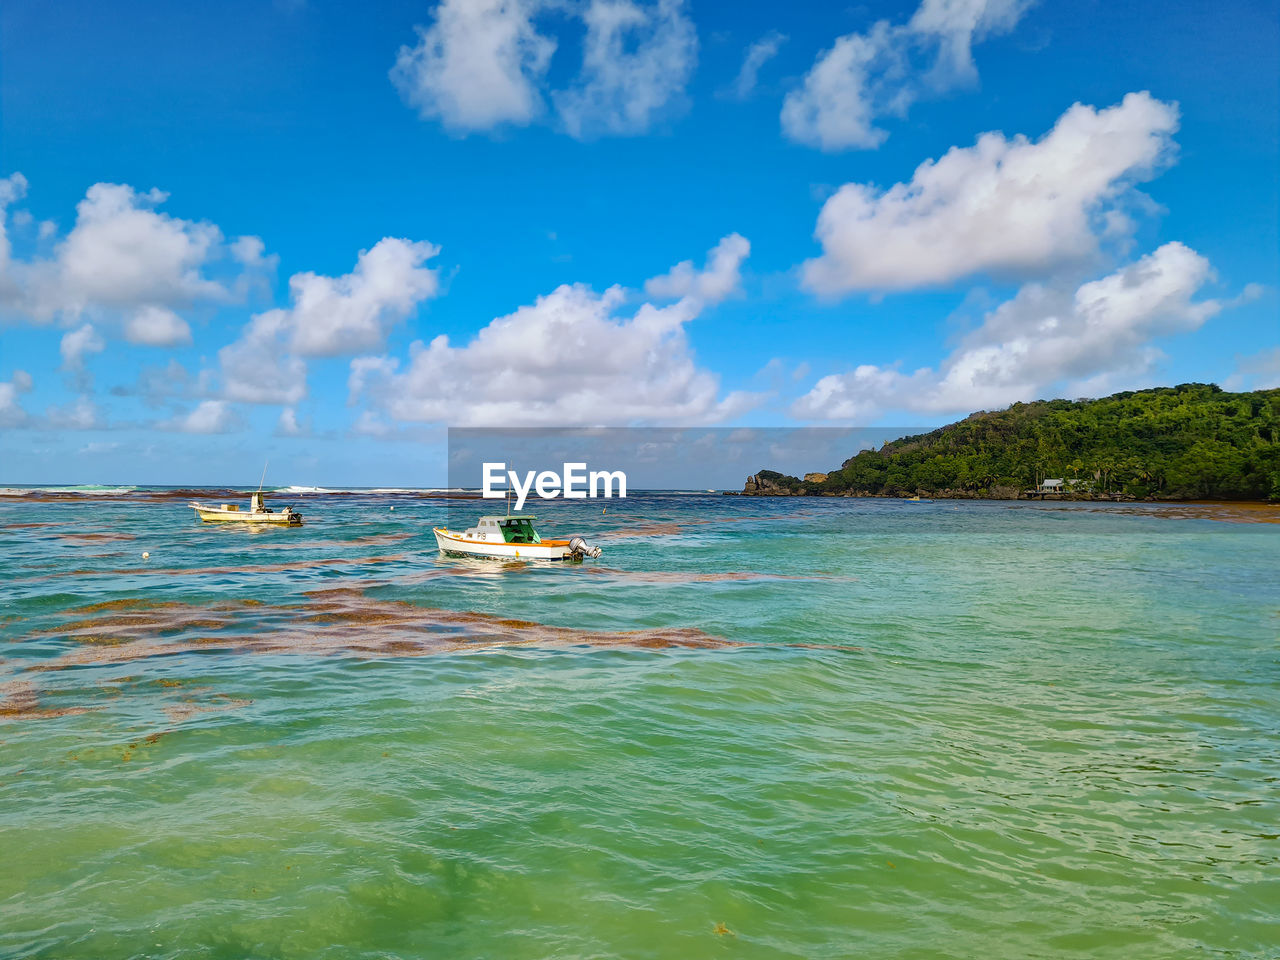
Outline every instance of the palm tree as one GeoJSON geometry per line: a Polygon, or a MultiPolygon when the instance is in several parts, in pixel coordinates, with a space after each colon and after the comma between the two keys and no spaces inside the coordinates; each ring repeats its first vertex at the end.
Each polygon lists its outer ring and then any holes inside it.
{"type": "Polygon", "coordinates": [[[1109,492],[1109,482],[1110,474],[1114,471],[1115,467],[1113,462],[1110,457],[1102,459],[1098,464],[1102,474],[1103,490],[1104,494],[1109,492]]]}

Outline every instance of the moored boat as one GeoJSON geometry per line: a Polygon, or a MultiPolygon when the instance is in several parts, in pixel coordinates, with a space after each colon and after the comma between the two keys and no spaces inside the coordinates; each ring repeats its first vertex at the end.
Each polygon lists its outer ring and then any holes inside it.
{"type": "Polygon", "coordinates": [[[582,538],[577,536],[567,539],[542,539],[535,529],[533,523],[537,517],[526,515],[510,516],[481,516],[475,525],[462,532],[452,531],[443,527],[433,528],[439,549],[449,555],[522,560],[557,560],[580,561],[586,557],[595,558],[600,557],[601,549],[590,545],[582,538]]]}
{"type": "Polygon", "coordinates": [[[293,526],[302,524],[302,515],[289,506],[278,512],[266,506],[261,492],[251,494],[250,506],[248,510],[241,510],[237,505],[225,504],[214,506],[192,501],[189,505],[196,513],[200,520],[207,522],[233,522],[293,526]]]}

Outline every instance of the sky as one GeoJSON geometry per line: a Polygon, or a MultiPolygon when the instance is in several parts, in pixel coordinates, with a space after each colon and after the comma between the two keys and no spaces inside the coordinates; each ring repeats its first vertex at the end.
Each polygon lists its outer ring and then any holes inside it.
{"type": "Polygon", "coordinates": [[[1195,380],[1243,390],[1280,386],[1280,204],[1280,15],[1267,0],[1108,3],[1013,0],[766,4],[668,0],[452,0],[421,2],[45,3],[8,0],[0,19],[0,483],[246,484],[270,461],[269,484],[431,487],[445,482],[448,427],[940,425],[981,409],[1195,380]]]}

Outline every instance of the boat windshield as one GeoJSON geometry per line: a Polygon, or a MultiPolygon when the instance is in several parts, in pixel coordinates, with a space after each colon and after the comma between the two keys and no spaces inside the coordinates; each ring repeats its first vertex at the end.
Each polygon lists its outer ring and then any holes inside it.
{"type": "Polygon", "coordinates": [[[506,543],[526,544],[539,543],[540,539],[530,520],[521,518],[504,518],[498,522],[506,543]]]}

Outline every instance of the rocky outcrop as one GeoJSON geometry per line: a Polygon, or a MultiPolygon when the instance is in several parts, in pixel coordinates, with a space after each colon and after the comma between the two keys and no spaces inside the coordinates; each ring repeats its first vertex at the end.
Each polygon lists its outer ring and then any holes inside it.
{"type": "Polygon", "coordinates": [[[828,473],[813,472],[811,473],[806,473],[803,479],[805,483],[825,483],[828,479],[828,473]]]}
{"type": "Polygon", "coordinates": [[[804,495],[805,491],[797,478],[766,470],[748,477],[742,495],[771,496],[785,496],[804,495]]]}

